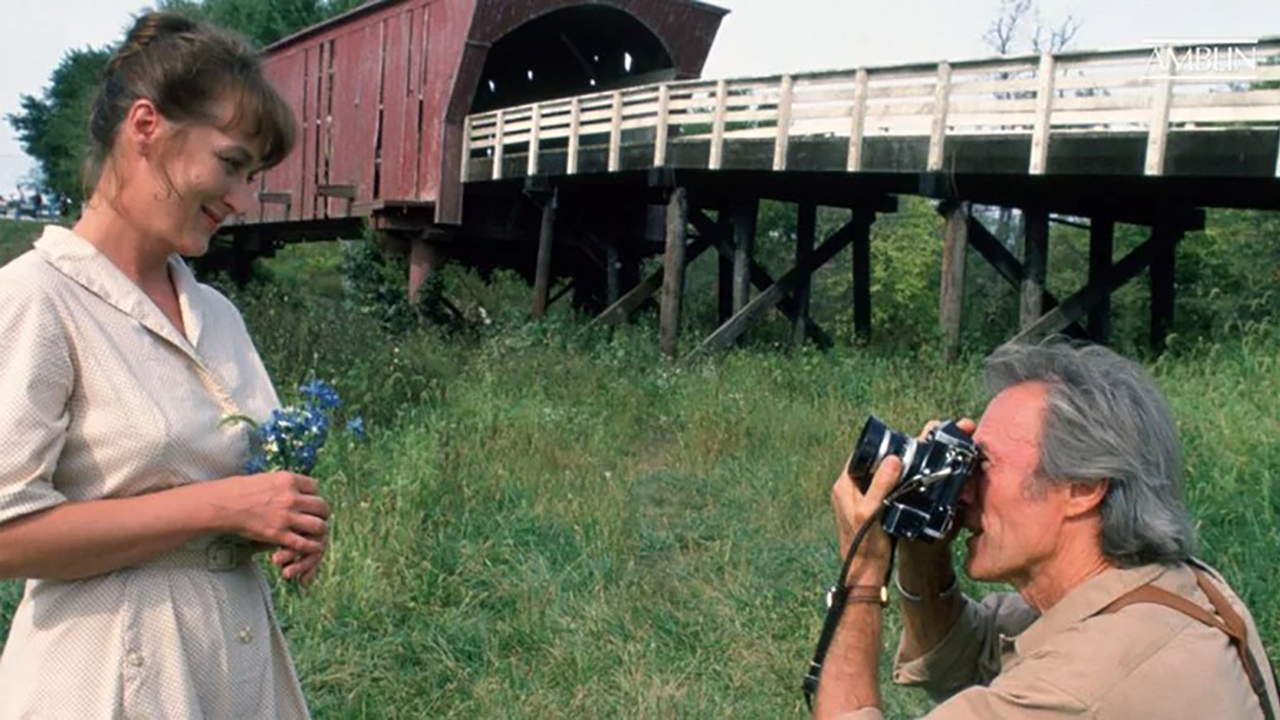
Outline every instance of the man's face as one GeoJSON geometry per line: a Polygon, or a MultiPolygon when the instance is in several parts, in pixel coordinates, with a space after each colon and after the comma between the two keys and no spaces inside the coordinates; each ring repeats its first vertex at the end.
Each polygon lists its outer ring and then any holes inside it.
{"type": "Polygon", "coordinates": [[[1040,381],[1013,386],[998,394],[986,408],[973,438],[986,456],[978,471],[966,485],[960,499],[965,508],[962,517],[964,527],[972,533],[967,541],[966,571],[974,579],[985,581],[1005,581],[1020,587],[1035,575],[1036,569],[1053,557],[1063,524],[1062,489],[1051,485],[1038,494],[1032,484],[1039,464],[1040,438],[1049,387],[1040,381]]]}

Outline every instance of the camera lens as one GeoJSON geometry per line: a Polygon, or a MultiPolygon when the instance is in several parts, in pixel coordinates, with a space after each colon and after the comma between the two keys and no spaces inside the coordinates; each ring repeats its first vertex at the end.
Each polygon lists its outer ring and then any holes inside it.
{"type": "Polygon", "coordinates": [[[869,487],[872,476],[882,460],[889,455],[905,457],[909,448],[914,442],[911,438],[890,429],[874,416],[870,416],[865,424],[850,460],[848,470],[863,492],[869,487]]]}

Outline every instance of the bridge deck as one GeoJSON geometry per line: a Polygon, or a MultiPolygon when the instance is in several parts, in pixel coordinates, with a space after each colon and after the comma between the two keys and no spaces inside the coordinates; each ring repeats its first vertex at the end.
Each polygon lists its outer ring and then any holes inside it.
{"type": "Polygon", "coordinates": [[[717,170],[994,173],[1016,175],[1099,175],[1274,179],[1280,176],[1280,39],[1262,42],[1226,74],[1209,75],[1192,66],[1184,48],[1049,55],[729,80],[667,83],[575,97],[472,115],[465,122],[462,180],[472,182],[530,175],[571,175],[662,167],[717,170]]]}

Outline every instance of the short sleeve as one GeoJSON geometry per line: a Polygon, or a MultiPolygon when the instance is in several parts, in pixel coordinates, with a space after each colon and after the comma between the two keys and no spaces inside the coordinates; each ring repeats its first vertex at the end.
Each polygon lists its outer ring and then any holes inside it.
{"type": "Polygon", "coordinates": [[[1011,637],[1020,633],[1038,617],[1016,593],[991,593],[978,602],[967,597],[955,624],[941,642],[922,656],[909,661],[903,661],[901,644],[894,664],[893,679],[897,684],[922,686],[935,699],[943,699],[971,686],[988,684],[1001,670],[1001,637],[1011,637]]]}
{"type": "Polygon", "coordinates": [[[66,498],[53,487],[52,477],[64,445],[70,417],[68,407],[74,380],[74,375],[65,328],[50,298],[15,279],[12,273],[8,273],[0,282],[0,385],[0,524],[63,503],[66,498]]]}
{"type": "Polygon", "coordinates": [[[1056,685],[1049,679],[1050,674],[1038,670],[1012,673],[1001,676],[988,687],[972,687],[959,693],[937,707],[926,716],[926,720],[1054,720],[1090,716],[1091,710],[1087,703],[1056,685]]]}

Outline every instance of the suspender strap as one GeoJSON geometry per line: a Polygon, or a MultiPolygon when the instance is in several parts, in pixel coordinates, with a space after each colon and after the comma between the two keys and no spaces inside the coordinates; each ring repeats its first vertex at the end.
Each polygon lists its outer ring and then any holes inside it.
{"type": "Polygon", "coordinates": [[[1229,637],[1236,650],[1251,686],[1258,698],[1266,720],[1276,720],[1264,679],[1255,659],[1249,649],[1247,641],[1247,627],[1243,619],[1201,570],[1192,568],[1199,586],[1214,607],[1217,617],[1186,598],[1150,584],[1139,587],[1118,598],[1103,609],[1100,613],[1114,613],[1127,606],[1139,603],[1153,603],[1172,608],[1208,626],[1219,630],[1229,637]]]}

